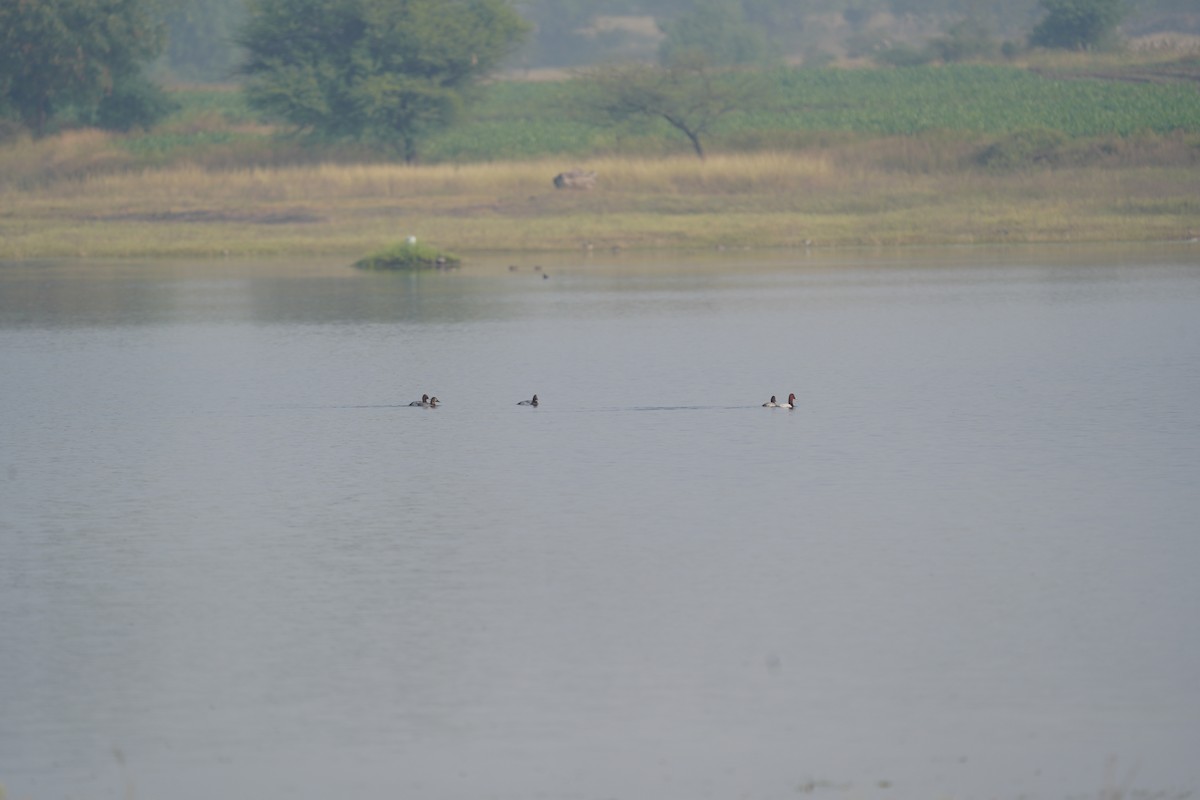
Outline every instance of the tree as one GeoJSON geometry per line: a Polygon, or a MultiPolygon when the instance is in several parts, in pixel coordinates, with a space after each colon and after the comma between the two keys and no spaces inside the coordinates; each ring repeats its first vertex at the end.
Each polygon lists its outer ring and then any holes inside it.
{"type": "Polygon", "coordinates": [[[663,66],[636,64],[606,66],[584,73],[585,88],[580,101],[591,115],[605,122],[618,123],[635,119],[661,119],[688,139],[698,158],[706,157],[702,140],[720,118],[732,112],[751,110],[765,100],[766,88],[759,73],[716,68],[700,53],[690,51],[663,66]]]}
{"type": "Polygon", "coordinates": [[[1047,13],[1030,34],[1030,43],[1036,46],[1065,49],[1084,50],[1093,49],[1112,37],[1123,16],[1122,0],[1040,0],[1040,7],[1047,13]]]}
{"type": "Polygon", "coordinates": [[[54,116],[72,111],[81,119],[92,119],[103,102],[116,91],[135,84],[143,94],[148,91],[142,73],[144,66],[162,50],[162,29],[143,0],[0,0],[0,103],[11,108],[36,135],[43,135],[54,116]]]}
{"type": "Polygon", "coordinates": [[[946,63],[992,58],[999,52],[1000,45],[991,35],[986,25],[976,19],[968,18],[951,25],[943,36],[935,37],[928,43],[927,48],[931,55],[946,63]]]}
{"type": "Polygon", "coordinates": [[[234,38],[246,12],[246,0],[158,0],[163,8],[168,34],[164,58],[173,76],[187,80],[210,81],[228,80],[238,64],[239,56],[234,38]]]}
{"type": "Polygon", "coordinates": [[[449,124],[477,86],[521,40],[529,28],[505,0],[253,0],[240,40],[248,55],[239,71],[247,77],[246,90],[250,104],[309,132],[326,138],[367,140],[401,147],[406,161],[416,160],[418,140],[449,124]]]}

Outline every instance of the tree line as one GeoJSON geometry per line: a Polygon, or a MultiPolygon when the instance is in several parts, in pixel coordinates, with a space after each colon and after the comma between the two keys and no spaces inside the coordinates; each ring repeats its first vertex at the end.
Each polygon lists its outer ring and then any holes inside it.
{"type": "MultiPolygon", "coordinates": [[[[943,30],[964,22],[999,39],[1024,37],[1042,13],[1038,0],[513,0],[513,7],[532,27],[510,63],[526,67],[560,66],[577,67],[602,62],[652,56],[662,38],[694,24],[692,17],[719,17],[743,28],[741,37],[761,40],[773,52],[794,55],[811,49],[820,52],[830,18],[844,21],[842,34],[851,38],[853,46],[870,48],[875,45],[875,21],[882,15],[929,30],[943,30]],[[620,19],[645,21],[644,26],[613,24],[620,19]]],[[[229,80],[241,57],[236,37],[252,6],[251,0],[158,0],[168,36],[161,61],[178,78],[191,81],[229,80]]],[[[1129,20],[1136,26],[1185,31],[1189,20],[1199,34],[1200,18],[1193,0],[1125,0],[1129,20]]]]}
{"type": "MultiPolygon", "coordinates": [[[[608,13],[655,10],[663,15],[653,61],[592,68],[578,105],[596,122],[617,122],[640,117],[663,119],[704,157],[703,137],[721,115],[753,105],[761,93],[752,67],[772,64],[779,56],[777,33],[797,24],[799,10],[842,9],[848,15],[850,0],[640,0],[174,0],[59,0],[0,0],[0,133],[21,125],[38,136],[56,128],[87,124],[118,130],[150,125],[171,110],[171,100],[149,76],[165,54],[194,61],[211,57],[210,67],[240,81],[253,108],[312,137],[371,141],[408,161],[418,158],[420,141],[453,123],[487,78],[534,39],[558,32],[568,40],[608,13]],[[227,37],[240,56],[219,58],[202,41],[206,35],[227,37]]],[[[1110,38],[1126,9],[1120,0],[1016,0],[996,7],[1012,8],[1033,1],[1041,14],[1029,41],[1040,46],[1086,49],[1110,38]]],[[[971,0],[874,0],[890,7],[955,8],[971,0]]],[[[953,29],[941,42],[943,60],[952,60],[951,46],[965,46],[975,29],[953,29]]],[[[870,9],[869,0],[854,0],[853,8],[870,9]]]]}

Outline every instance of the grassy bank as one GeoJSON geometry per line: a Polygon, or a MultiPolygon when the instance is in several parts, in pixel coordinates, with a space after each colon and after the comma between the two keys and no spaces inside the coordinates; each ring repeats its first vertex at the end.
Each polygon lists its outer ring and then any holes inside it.
{"type": "Polygon", "coordinates": [[[621,129],[592,128],[563,110],[570,107],[571,83],[498,83],[463,125],[426,144],[424,165],[385,163],[363,146],[318,146],[285,136],[253,115],[232,86],[179,89],[180,111],[153,131],[122,135],[85,130],[0,144],[0,257],[343,253],[351,260],[412,235],[454,252],[623,248],[817,247],[842,245],[1191,239],[1200,232],[1200,60],[1104,61],[1062,58],[1030,66],[951,66],[896,70],[785,70],[777,73],[773,106],[727,117],[711,137],[707,162],[689,156],[686,143],[653,126],[621,129]],[[552,176],[572,166],[596,171],[600,180],[593,191],[555,190],[552,176]]]}
{"type": "Polygon", "coordinates": [[[328,253],[357,257],[411,235],[461,254],[498,250],[572,250],[581,248],[768,247],[998,242],[1171,240],[1200,236],[1200,167],[1146,163],[1016,170],[903,170],[887,164],[935,158],[916,142],[897,140],[823,151],[718,155],[703,163],[690,157],[588,159],[570,163],[599,173],[598,187],[591,191],[555,190],[550,178],[565,165],[556,160],[420,166],[384,165],[305,165],[251,169],[217,169],[183,166],[105,174],[0,194],[0,257],[328,253]]]}

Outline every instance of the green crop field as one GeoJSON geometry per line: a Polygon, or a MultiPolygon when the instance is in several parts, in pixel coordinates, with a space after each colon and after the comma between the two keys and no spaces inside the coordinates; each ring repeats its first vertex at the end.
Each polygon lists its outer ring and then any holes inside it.
{"type": "MultiPolygon", "coordinates": [[[[782,70],[770,75],[771,90],[764,108],[722,118],[711,137],[713,147],[738,150],[793,143],[798,135],[825,133],[851,134],[857,137],[911,136],[932,133],[956,133],[971,136],[997,136],[1031,130],[1058,131],[1068,137],[1128,136],[1143,133],[1200,132],[1200,85],[1195,82],[1155,83],[1084,77],[1050,77],[1020,67],[959,65],[900,69],[858,69],[782,70]]],[[[676,141],[665,124],[623,129],[600,128],[581,119],[573,107],[575,85],[570,81],[554,83],[501,83],[491,86],[466,122],[429,142],[422,153],[429,160],[481,160],[621,152],[652,153],[667,140],[686,150],[686,142],[676,141]]]]}
{"type": "Polygon", "coordinates": [[[755,116],[757,126],[817,130],[838,130],[862,134],[911,135],[933,130],[999,134],[1031,129],[1053,129],[1072,136],[1128,135],[1141,131],[1163,133],[1179,129],[1200,130],[1200,93],[1193,84],[1141,84],[1116,80],[1049,78],[1021,68],[989,66],[957,66],[880,70],[841,70],[799,71],[782,74],[780,82],[782,100],[776,110],[755,116]]]}
{"type": "MultiPolygon", "coordinates": [[[[716,151],[739,152],[802,146],[825,138],[946,137],[979,141],[1030,131],[1051,131],[1070,139],[1200,133],[1200,66],[1184,64],[1183,80],[1153,81],[1139,75],[1038,72],[1018,66],[960,65],[863,69],[781,69],[768,75],[763,100],[756,109],[733,112],[719,121],[706,141],[716,151]]],[[[687,143],[663,122],[602,126],[584,116],[579,109],[580,81],[568,80],[545,82],[499,81],[480,88],[478,99],[457,125],[421,143],[421,160],[431,163],[625,154],[647,156],[687,151],[687,143]]],[[[239,151],[260,164],[269,145],[276,153],[268,162],[328,157],[356,161],[363,152],[379,157],[377,149],[348,146],[313,148],[294,138],[279,139],[280,132],[256,117],[233,87],[188,87],[172,92],[181,109],[155,130],[123,137],[118,146],[136,159],[153,165],[193,155],[233,164],[239,151]]]]}

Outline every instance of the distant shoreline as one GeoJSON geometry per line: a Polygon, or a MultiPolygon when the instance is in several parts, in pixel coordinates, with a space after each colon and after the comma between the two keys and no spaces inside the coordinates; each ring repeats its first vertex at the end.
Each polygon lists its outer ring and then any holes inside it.
{"type": "Polygon", "coordinates": [[[426,141],[420,154],[431,163],[409,166],[363,142],[320,143],[289,135],[259,118],[230,86],[177,88],[178,111],[153,129],[122,134],[74,129],[40,139],[18,136],[0,144],[0,258],[328,255],[351,261],[414,236],[422,243],[459,254],[568,252],[841,248],[850,246],[1185,241],[1200,236],[1200,100],[1200,60],[1183,54],[1041,54],[1028,64],[958,64],[902,69],[784,69],[771,72],[773,102],[767,108],[729,115],[706,136],[707,161],[700,161],[668,126],[624,128],[583,123],[570,113],[571,81],[493,84],[461,123],[426,141]],[[597,173],[594,189],[555,189],[553,176],[573,168],[597,173]]]}

